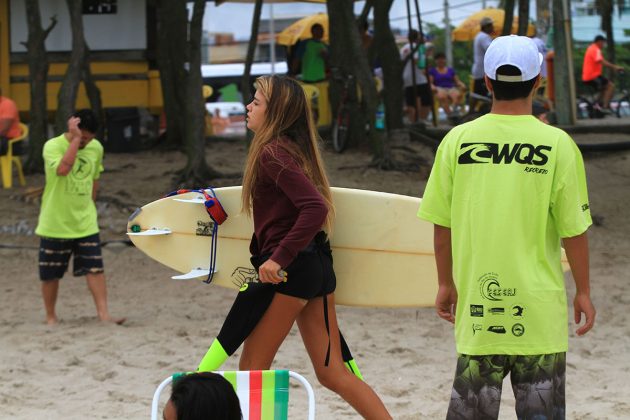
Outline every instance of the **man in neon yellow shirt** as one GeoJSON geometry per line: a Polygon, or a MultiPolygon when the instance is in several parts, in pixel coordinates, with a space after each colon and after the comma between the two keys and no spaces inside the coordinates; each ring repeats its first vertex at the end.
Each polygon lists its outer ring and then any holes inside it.
{"type": "Polygon", "coordinates": [[[103,146],[93,137],[99,126],[95,116],[91,110],[82,110],[75,113],[68,121],[68,132],[46,142],[43,149],[46,181],[38,224],[35,233],[40,236],[39,270],[46,313],[46,322],[50,325],[58,323],[55,308],[60,280],[68,268],[69,259],[73,254],[73,273],[76,277],[85,275],[96,306],[98,316],[100,320],[121,324],[125,319],[111,317],[108,310],[106,285],[103,266],[96,207],[94,201],[97,192],[98,180],[102,171],[103,146]]]}
{"type": "Polygon", "coordinates": [[[418,215],[435,224],[435,247],[439,286],[435,307],[439,316],[455,324],[455,335],[459,357],[447,419],[497,419],[503,378],[510,372],[518,418],[564,419],[565,410],[565,357],[568,345],[566,292],[561,264],[561,241],[565,248],[576,286],[576,294],[573,302],[575,322],[579,324],[583,313],[587,321],[575,331],[582,336],[593,327],[595,311],[590,298],[587,229],[591,223],[583,161],[577,146],[564,131],[544,124],[532,116],[532,97],[539,83],[542,58],[531,38],[514,36],[495,38],[484,56],[485,81],[494,98],[491,113],[451,130],[439,147],[418,215]]]}
{"type": "Polygon", "coordinates": [[[303,41],[297,48],[296,56],[300,63],[301,80],[308,83],[317,83],[326,79],[326,65],[328,57],[328,46],[322,41],[324,34],[324,27],[320,24],[316,23],[311,28],[312,38],[303,41]]]}

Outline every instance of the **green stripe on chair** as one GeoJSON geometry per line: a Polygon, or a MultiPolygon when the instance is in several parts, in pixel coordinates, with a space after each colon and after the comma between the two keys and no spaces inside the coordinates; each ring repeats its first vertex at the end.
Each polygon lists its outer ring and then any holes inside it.
{"type": "Polygon", "coordinates": [[[261,418],[264,420],[274,420],[274,410],[276,386],[275,385],[275,371],[262,371],[262,401],[261,418]]]}
{"type": "Polygon", "coordinates": [[[275,395],[274,420],[283,420],[288,418],[289,389],[289,372],[286,370],[275,370],[275,395]]]}

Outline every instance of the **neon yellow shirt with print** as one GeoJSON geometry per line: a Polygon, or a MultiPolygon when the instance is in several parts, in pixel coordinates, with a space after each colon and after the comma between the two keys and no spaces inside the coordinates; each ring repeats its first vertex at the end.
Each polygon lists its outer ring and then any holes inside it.
{"type": "Polygon", "coordinates": [[[458,353],[474,355],[502,354],[515,355],[547,354],[566,351],[568,346],[568,323],[566,294],[561,263],[561,238],[581,235],[591,223],[583,161],[577,146],[565,132],[540,122],[532,116],[489,114],[471,122],[452,128],[440,145],[418,214],[420,218],[451,229],[454,280],[458,293],[455,332],[458,353]]]}
{"type": "Polygon", "coordinates": [[[79,149],[71,172],[66,176],[57,175],[56,171],[62,159],[70,144],[63,134],[47,141],[43,148],[46,182],[36,234],[45,237],[64,239],[85,237],[99,232],[96,207],[92,198],[93,182],[99,178],[102,171],[103,147],[95,138],[87,144],[83,149],[79,149]]]}

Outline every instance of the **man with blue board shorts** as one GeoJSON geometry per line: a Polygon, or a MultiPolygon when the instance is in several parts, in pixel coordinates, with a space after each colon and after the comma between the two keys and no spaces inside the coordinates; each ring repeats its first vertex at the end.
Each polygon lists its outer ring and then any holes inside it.
{"type": "Polygon", "coordinates": [[[73,114],[68,121],[68,131],[47,141],[43,148],[46,181],[38,223],[35,233],[41,237],[39,259],[39,269],[42,293],[46,311],[46,321],[49,326],[58,322],[55,308],[60,280],[67,270],[71,256],[73,256],[73,276],[85,276],[96,306],[98,316],[100,320],[121,324],[126,319],[111,317],[108,310],[106,285],[103,266],[95,200],[100,175],[102,171],[103,145],[93,137],[98,128],[97,120],[92,110],[82,110],[73,114]]]}
{"type": "Polygon", "coordinates": [[[565,419],[565,357],[568,345],[567,304],[561,260],[561,242],[565,249],[576,286],[576,294],[573,301],[575,322],[579,324],[584,313],[586,322],[575,331],[581,337],[594,325],[595,310],[590,297],[587,230],[591,223],[583,161],[577,146],[564,131],[544,124],[532,116],[532,97],[539,83],[542,57],[532,39],[513,35],[496,38],[487,50],[484,60],[485,84],[494,97],[491,113],[451,130],[440,145],[418,214],[435,225],[434,241],[439,287],[436,299],[436,309],[439,316],[454,323],[458,358],[447,419],[494,419],[498,417],[503,379],[509,374],[516,401],[516,414],[519,419],[565,419]]]}

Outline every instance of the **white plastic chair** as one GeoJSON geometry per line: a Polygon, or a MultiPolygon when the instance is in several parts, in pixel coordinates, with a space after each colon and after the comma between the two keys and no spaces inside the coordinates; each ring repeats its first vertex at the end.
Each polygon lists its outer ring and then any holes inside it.
{"type": "MultiPolygon", "coordinates": [[[[301,375],[293,371],[281,370],[270,370],[266,371],[220,371],[214,372],[225,377],[233,386],[238,396],[244,420],[276,420],[279,411],[281,413],[279,418],[286,419],[288,415],[289,387],[289,378],[294,378],[306,389],[308,396],[308,420],[315,420],[315,403],[314,392],[309,382],[301,375]]],[[[173,379],[186,374],[175,374],[165,379],[156,389],[153,398],[151,412],[151,420],[158,420],[162,417],[158,416],[160,394],[168,385],[172,383],[173,379]]]]}

